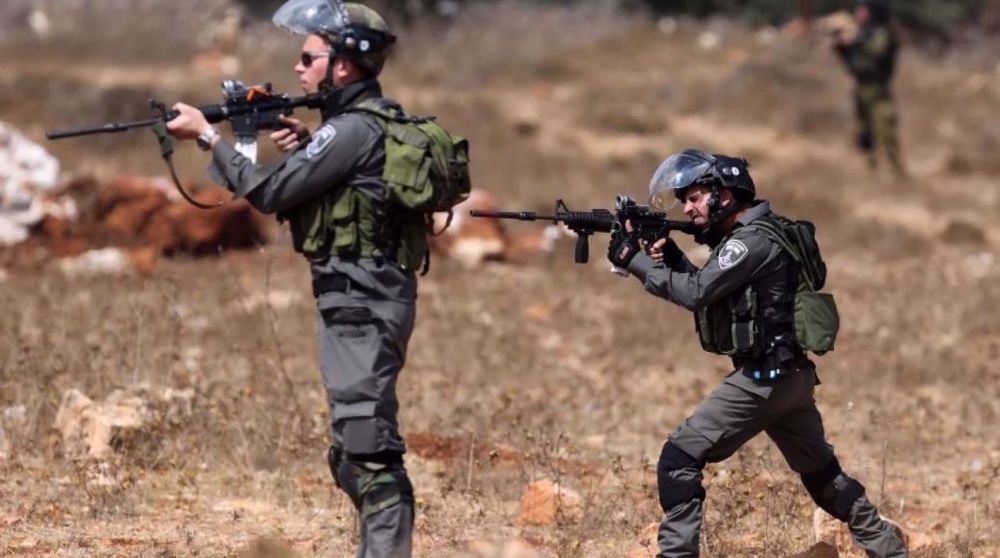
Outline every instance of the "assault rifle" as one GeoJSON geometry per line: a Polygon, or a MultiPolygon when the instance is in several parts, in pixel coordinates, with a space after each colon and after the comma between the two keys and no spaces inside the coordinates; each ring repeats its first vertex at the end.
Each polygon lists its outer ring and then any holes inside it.
{"type": "MultiPolygon", "coordinates": [[[[669,220],[665,212],[646,206],[639,205],[628,196],[618,195],[616,201],[614,213],[606,209],[594,209],[590,211],[570,211],[562,199],[557,200],[553,215],[542,215],[526,211],[497,211],[471,210],[469,214],[473,217],[527,221],[549,221],[555,223],[561,223],[578,235],[575,250],[575,263],[586,263],[589,259],[589,238],[594,232],[609,233],[625,228],[626,221],[630,222],[636,237],[651,243],[668,236],[671,231],[678,231],[687,234],[697,234],[699,228],[690,222],[669,220]]],[[[624,270],[612,270],[620,273],[624,270]]]]}
{"type": "MultiPolygon", "coordinates": [[[[284,126],[279,119],[280,115],[290,116],[295,108],[304,107],[312,109],[322,108],[322,97],[316,94],[292,98],[286,94],[274,93],[270,83],[260,86],[247,86],[239,80],[226,80],[221,83],[225,100],[224,104],[213,104],[196,107],[202,112],[209,123],[230,122],[236,139],[236,150],[256,162],[256,136],[262,130],[275,130],[284,126]]],[[[115,122],[86,127],[46,132],[46,138],[53,140],[96,134],[121,132],[137,128],[150,127],[158,139],[162,154],[175,185],[183,197],[195,206],[206,209],[217,206],[204,204],[194,199],[181,185],[172,162],[173,146],[172,138],[166,132],[165,123],[177,117],[179,112],[166,109],[166,104],[150,99],[150,106],[158,115],[150,119],[127,122],[115,122]]]]}

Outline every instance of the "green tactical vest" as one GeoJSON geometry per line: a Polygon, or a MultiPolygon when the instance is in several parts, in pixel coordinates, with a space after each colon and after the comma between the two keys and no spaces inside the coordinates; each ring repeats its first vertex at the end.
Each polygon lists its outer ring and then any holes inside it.
{"type": "MultiPolygon", "coordinates": [[[[771,346],[792,341],[784,337],[794,335],[794,340],[802,350],[821,355],[833,349],[839,327],[839,317],[832,294],[818,292],[825,284],[826,268],[815,240],[815,227],[807,221],[792,221],[773,214],[765,218],[756,220],[746,226],[763,233],[778,244],[794,261],[799,272],[794,293],[771,300],[761,300],[752,283],[738,294],[728,296],[695,312],[696,327],[702,347],[709,352],[741,358],[761,358],[771,346]],[[768,305],[773,312],[764,312],[768,305]]],[[[712,251],[712,257],[717,257],[725,243],[725,239],[712,251]]]]}
{"type": "MultiPolygon", "coordinates": [[[[742,292],[727,296],[695,312],[696,329],[703,349],[708,352],[744,358],[754,358],[762,355],[763,344],[760,340],[760,330],[757,294],[752,285],[748,285],[742,292]]],[[[711,258],[717,258],[728,239],[728,235],[711,251],[711,258]]]]}
{"type": "Polygon", "coordinates": [[[355,188],[344,188],[294,209],[291,217],[294,248],[311,259],[320,259],[333,255],[349,258],[385,257],[394,261],[404,270],[416,270],[422,263],[426,272],[429,259],[428,234],[434,234],[431,212],[449,211],[449,223],[451,208],[467,198],[471,188],[469,168],[468,143],[464,138],[450,135],[430,117],[409,117],[393,100],[378,98],[364,101],[347,110],[372,114],[384,133],[385,163],[382,176],[386,188],[385,203],[378,202],[355,188]]]}

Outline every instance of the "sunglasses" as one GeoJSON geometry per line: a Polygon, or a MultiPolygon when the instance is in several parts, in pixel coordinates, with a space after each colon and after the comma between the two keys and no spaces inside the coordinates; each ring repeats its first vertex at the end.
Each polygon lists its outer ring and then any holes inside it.
{"type": "Polygon", "coordinates": [[[311,66],[316,59],[325,57],[329,57],[329,52],[302,52],[300,55],[300,60],[303,66],[307,68],[311,66]]]}

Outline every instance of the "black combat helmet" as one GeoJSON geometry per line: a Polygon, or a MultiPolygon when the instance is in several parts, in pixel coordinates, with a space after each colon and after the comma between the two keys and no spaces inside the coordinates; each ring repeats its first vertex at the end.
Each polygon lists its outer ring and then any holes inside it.
{"type": "Polygon", "coordinates": [[[718,154],[710,154],[694,149],[688,149],[682,152],[671,155],[660,164],[650,183],[650,204],[655,207],[666,209],[672,202],[671,197],[681,198],[685,189],[691,186],[704,185],[716,190],[720,188],[729,188],[738,202],[745,203],[755,199],[755,185],[748,169],[750,164],[744,159],[718,154]]]}
{"type": "Polygon", "coordinates": [[[390,30],[384,19],[374,10],[358,3],[344,3],[339,0],[289,0],[274,13],[272,21],[276,26],[301,35],[315,34],[324,38],[331,46],[331,58],[343,57],[350,60],[374,77],[379,74],[397,38],[390,30]]]}

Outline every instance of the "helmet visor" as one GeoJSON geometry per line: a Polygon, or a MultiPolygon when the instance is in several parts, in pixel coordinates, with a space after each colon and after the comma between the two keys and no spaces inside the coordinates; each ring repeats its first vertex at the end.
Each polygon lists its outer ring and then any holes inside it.
{"type": "Polygon", "coordinates": [[[325,35],[332,34],[346,26],[347,22],[345,8],[340,0],[288,0],[275,13],[272,19],[273,24],[292,33],[303,35],[316,34],[325,35]]]}
{"type": "Polygon", "coordinates": [[[708,174],[715,161],[700,152],[686,151],[681,153],[672,155],[662,162],[654,174],[649,186],[650,197],[649,204],[659,209],[666,209],[673,204],[679,191],[692,185],[699,179],[708,174]]]}

